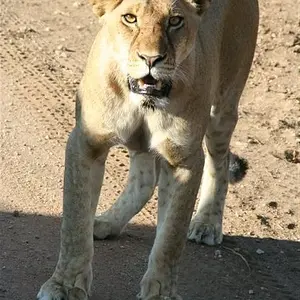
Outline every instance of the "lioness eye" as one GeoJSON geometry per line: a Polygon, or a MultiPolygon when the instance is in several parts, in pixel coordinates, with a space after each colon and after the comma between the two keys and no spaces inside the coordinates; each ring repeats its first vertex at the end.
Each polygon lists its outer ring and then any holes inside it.
{"type": "Polygon", "coordinates": [[[136,23],[137,21],[137,17],[135,15],[131,14],[126,14],[122,16],[125,21],[126,22],[130,24],[136,23]]]}
{"type": "Polygon", "coordinates": [[[180,16],[172,16],[174,17],[170,17],[169,20],[169,25],[174,27],[178,27],[182,25],[183,23],[183,18],[180,16]]]}

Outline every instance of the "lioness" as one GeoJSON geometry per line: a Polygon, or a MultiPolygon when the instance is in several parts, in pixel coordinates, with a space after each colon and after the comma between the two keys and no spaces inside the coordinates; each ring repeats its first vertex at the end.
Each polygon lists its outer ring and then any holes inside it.
{"type": "Polygon", "coordinates": [[[254,0],[91,0],[95,12],[100,18],[100,30],[92,47],[85,72],[77,94],[76,125],[69,138],[66,151],[63,216],[60,255],[54,274],[41,288],[37,296],[39,300],[88,299],[92,280],[93,235],[100,239],[118,235],[131,218],[139,212],[152,195],[154,188],[158,183],[158,222],[155,241],[149,258],[148,268],[141,282],[141,289],[137,299],[146,300],[181,300],[176,287],[178,263],[187,238],[212,245],[222,242],[222,215],[229,178],[229,148],[230,140],[238,118],[238,103],[249,73],[256,42],[258,23],[258,2],[254,0]],[[93,220],[101,188],[106,157],[110,147],[120,143],[128,147],[130,154],[130,169],[127,187],[116,202],[108,211],[93,220]],[[201,178],[202,186],[199,205],[194,219],[190,222],[201,178]],[[204,136],[207,150],[205,164],[202,143],[204,136]]]}

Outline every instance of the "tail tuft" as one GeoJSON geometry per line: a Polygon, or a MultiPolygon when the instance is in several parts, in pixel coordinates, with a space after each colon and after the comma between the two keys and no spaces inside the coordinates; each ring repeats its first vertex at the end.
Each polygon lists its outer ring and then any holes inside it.
{"type": "Polygon", "coordinates": [[[248,168],[248,162],[246,159],[242,158],[235,154],[231,153],[230,154],[229,173],[229,182],[232,184],[234,184],[241,181],[245,176],[247,172],[248,168]]]}

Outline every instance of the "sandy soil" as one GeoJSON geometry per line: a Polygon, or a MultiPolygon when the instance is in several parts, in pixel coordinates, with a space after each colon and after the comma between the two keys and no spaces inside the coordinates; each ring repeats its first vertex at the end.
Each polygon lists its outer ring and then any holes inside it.
{"type": "MultiPolygon", "coordinates": [[[[21,300],[34,299],[40,285],[52,274],[58,255],[65,142],[74,122],[74,92],[79,82],[88,52],[97,30],[97,21],[86,1],[39,0],[21,1],[0,0],[1,114],[1,137],[0,262],[0,299],[11,300],[21,300]]],[[[251,74],[241,103],[240,118],[232,143],[232,150],[248,159],[250,166],[248,174],[243,182],[230,188],[226,206],[224,223],[225,239],[221,247],[208,247],[188,243],[182,262],[179,291],[186,300],[210,299],[299,300],[300,260],[300,32],[300,0],[261,0],[261,22],[256,54],[251,74]]],[[[139,281],[146,267],[148,255],[153,241],[156,218],[156,202],[155,196],[131,224],[118,240],[95,242],[93,300],[118,300],[135,299],[139,281]]],[[[126,184],[128,157],[125,149],[116,148],[110,153],[99,210],[107,209],[126,184]]]]}

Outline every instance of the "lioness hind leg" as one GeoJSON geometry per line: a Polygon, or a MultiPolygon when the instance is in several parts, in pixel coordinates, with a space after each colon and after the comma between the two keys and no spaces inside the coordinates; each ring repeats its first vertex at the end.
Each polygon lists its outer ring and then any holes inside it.
{"type": "Polygon", "coordinates": [[[159,173],[159,168],[157,159],[151,153],[143,153],[130,151],[130,168],[127,186],[116,202],[113,204],[111,208],[99,216],[96,217],[94,223],[94,235],[95,239],[105,239],[105,238],[119,235],[121,231],[134,215],[140,211],[151,197],[156,185],[159,173]]]}
{"type": "Polygon", "coordinates": [[[211,120],[206,132],[205,139],[207,151],[205,159],[205,163],[201,186],[200,198],[196,213],[191,222],[188,235],[188,239],[195,241],[198,243],[202,242],[209,245],[221,244],[223,238],[222,229],[223,209],[228,188],[229,174],[229,146],[232,134],[236,124],[238,115],[236,105],[228,106],[218,110],[213,105],[211,112],[211,120]]]}
{"type": "Polygon", "coordinates": [[[105,158],[107,153],[100,153],[94,149],[87,143],[83,134],[77,126],[71,134],[67,144],[65,168],[64,193],[63,210],[63,218],[61,230],[61,244],[59,258],[55,271],[51,278],[42,286],[37,296],[37,300],[87,300],[90,290],[92,279],[93,236],[93,221],[103,179],[105,158]]]}

